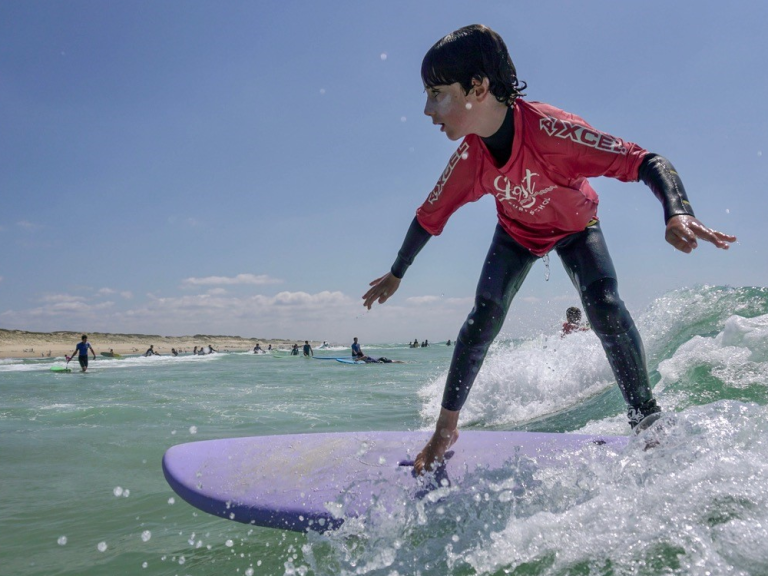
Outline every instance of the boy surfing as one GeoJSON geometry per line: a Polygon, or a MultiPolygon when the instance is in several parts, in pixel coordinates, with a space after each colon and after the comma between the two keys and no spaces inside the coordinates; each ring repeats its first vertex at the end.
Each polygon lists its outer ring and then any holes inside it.
{"type": "Polygon", "coordinates": [[[639,431],[657,420],[661,410],[651,392],[641,337],[618,292],[617,276],[597,217],[598,196],[586,178],[605,175],[623,181],[644,181],[662,204],[666,226],[665,239],[677,249],[690,254],[701,239],[725,250],[737,238],[708,228],[696,218],[678,173],[668,160],[637,145],[594,129],[584,119],[547,104],[522,99],[525,82],[521,84],[503,39],[486,25],[472,25],[460,29],[439,40],[427,53],[422,62],[421,75],[427,98],[424,112],[450,140],[462,142],[425,202],[418,209],[390,271],[373,281],[362,299],[369,310],[375,301],[383,304],[396,292],[408,267],[430,238],[440,234],[452,214],[462,206],[490,193],[496,198],[498,224],[478,282],[474,305],[456,340],[434,434],[416,458],[414,468],[418,475],[442,462],[445,452],[458,438],[458,418],[490,345],[500,331],[512,300],[535,261],[555,249],[580,296],[589,324],[600,340],[625,401],[630,426],[639,431]]]}

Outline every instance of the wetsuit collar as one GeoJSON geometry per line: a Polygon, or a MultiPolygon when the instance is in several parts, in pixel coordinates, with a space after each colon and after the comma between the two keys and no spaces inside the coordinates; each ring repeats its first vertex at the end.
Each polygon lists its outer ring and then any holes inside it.
{"type": "Polygon", "coordinates": [[[510,106],[507,110],[505,117],[499,129],[492,135],[486,138],[481,138],[491,155],[492,155],[498,166],[504,166],[510,157],[512,149],[512,145],[514,138],[514,113],[513,111],[514,107],[510,106]]]}

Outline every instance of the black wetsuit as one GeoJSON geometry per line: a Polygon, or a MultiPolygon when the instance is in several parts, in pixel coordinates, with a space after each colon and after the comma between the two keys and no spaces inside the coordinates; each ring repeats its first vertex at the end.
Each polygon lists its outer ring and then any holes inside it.
{"type": "MultiPolygon", "coordinates": [[[[554,246],[580,296],[589,322],[602,343],[617,382],[627,404],[630,424],[633,428],[646,416],[660,411],[650,389],[642,341],[630,314],[619,295],[616,273],[598,222],[594,221],[582,231],[563,238],[554,246]]],[[[537,257],[512,237],[498,224],[478,282],[474,306],[457,337],[442,400],[442,407],[454,411],[462,408],[492,342],[500,331],[511,303],[537,257]]],[[[680,179],[669,162],[659,155],[647,154],[640,167],[639,176],[653,191],[663,204],[666,222],[673,216],[683,214],[693,215],[680,179]]],[[[399,279],[431,236],[414,218],[391,271],[399,279]]],[[[498,132],[483,141],[499,166],[505,164],[510,156],[514,134],[511,108],[498,132]]]]}

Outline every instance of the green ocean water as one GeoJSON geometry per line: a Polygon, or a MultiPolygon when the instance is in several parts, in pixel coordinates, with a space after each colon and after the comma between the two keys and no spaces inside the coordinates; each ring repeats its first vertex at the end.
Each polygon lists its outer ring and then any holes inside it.
{"type": "MultiPolygon", "coordinates": [[[[430,506],[403,509],[387,522],[348,521],[338,532],[308,535],[243,525],[200,513],[175,495],[165,482],[160,465],[164,450],[177,443],[226,437],[315,432],[430,429],[434,422],[452,349],[439,342],[426,349],[409,349],[406,344],[363,345],[367,352],[408,363],[363,366],[237,353],[201,357],[101,359],[92,362],[89,373],[53,374],[54,360],[8,360],[0,363],[0,575],[336,575],[451,575],[768,574],[768,288],[698,287],[669,293],[634,315],[644,340],[655,392],[666,413],[659,446],[647,451],[629,448],[611,463],[536,473],[529,491],[511,500],[500,497],[502,480],[484,483],[478,499],[447,498],[430,506]]],[[[523,340],[501,338],[493,346],[462,414],[462,429],[519,430],[627,434],[623,404],[596,336],[581,332],[564,339],[553,333],[523,340]]],[[[347,347],[327,354],[347,354],[347,347]]]]}

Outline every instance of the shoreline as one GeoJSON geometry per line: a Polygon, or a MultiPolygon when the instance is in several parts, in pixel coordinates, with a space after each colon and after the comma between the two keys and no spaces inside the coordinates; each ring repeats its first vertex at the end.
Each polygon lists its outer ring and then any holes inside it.
{"type": "MultiPolygon", "coordinates": [[[[253,338],[245,338],[237,336],[209,335],[179,336],[162,336],[158,335],[87,332],[88,340],[97,355],[111,350],[121,355],[144,354],[150,345],[154,345],[154,350],[161,354],[171,354],[171,347],[190,354],[195,346],[199,347],[211,345],[218,351],[251,351],[258,342],[264,350],[268,347],[289,349],[295,343],[301,347],[304,341],[281,339],[253,338]]],[[[32,332],[21,330],[0,329],[0,359],[17,358],[25,358],[60,357],[71,354],[81,339],[82,332],[63,331],[47,332],[32,332]]],[[[322,342],[309,341],[313,348],[318,347],[322,342]]]]}

